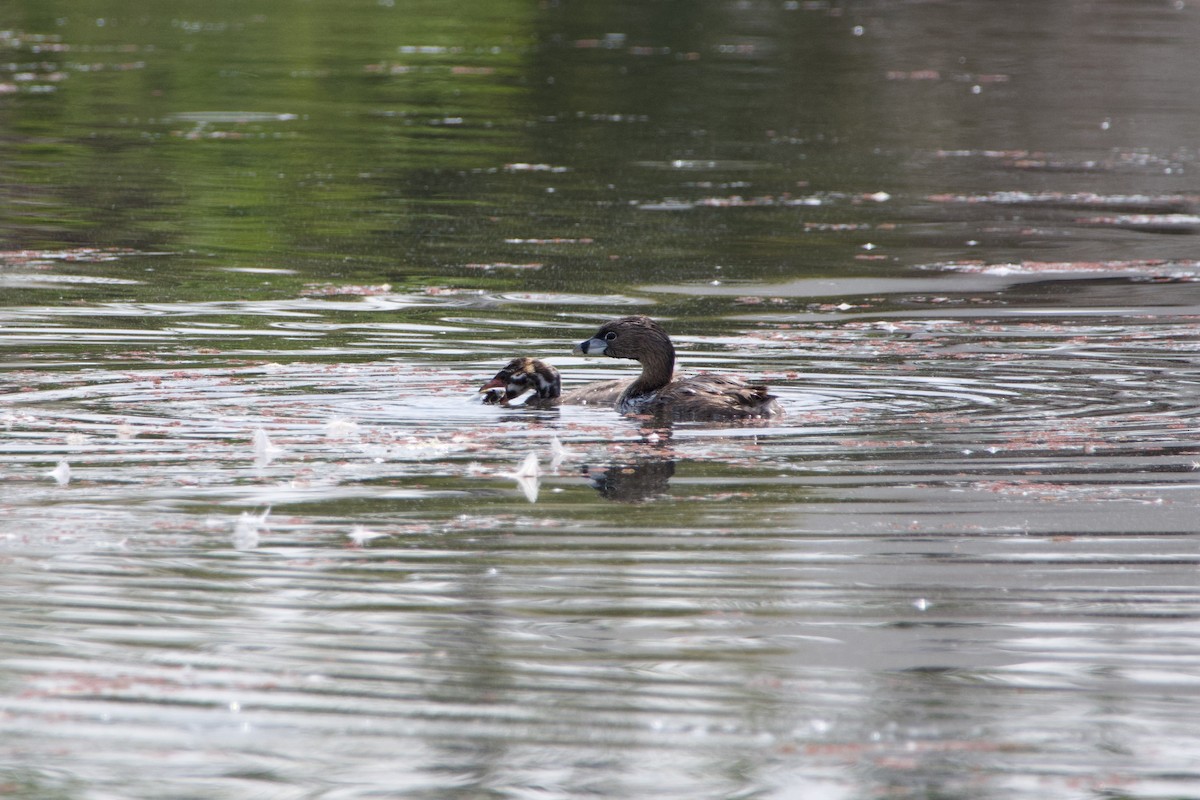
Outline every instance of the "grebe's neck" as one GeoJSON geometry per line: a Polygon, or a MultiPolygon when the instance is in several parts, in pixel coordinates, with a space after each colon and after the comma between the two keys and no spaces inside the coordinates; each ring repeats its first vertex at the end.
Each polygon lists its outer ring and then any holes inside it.
{"type": "Polygon", "coordinates": [[[675,358],[674,348],[669,340],[647,342],[647,346],[639,355],[638,361],[643,365],[641,375],[626,389],[623,399],[632,399],[654,393],[669,383],[673,379],[675,358]]]}

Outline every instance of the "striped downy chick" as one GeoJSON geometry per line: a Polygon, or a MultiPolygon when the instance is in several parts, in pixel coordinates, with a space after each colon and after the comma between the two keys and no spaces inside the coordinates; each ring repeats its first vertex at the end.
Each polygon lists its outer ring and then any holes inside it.
{"type": "Polygon", "coordinates": [[[489,381],[479,389],[485,403],[508,405],[529,391],[535,392],[535,398],[530,398],[525,404],[535,403],[542,405],[556,404],[561,394],[561,378],[556,368],[537,359],[525,357],[515,358],[506,365],[489,381]]]}

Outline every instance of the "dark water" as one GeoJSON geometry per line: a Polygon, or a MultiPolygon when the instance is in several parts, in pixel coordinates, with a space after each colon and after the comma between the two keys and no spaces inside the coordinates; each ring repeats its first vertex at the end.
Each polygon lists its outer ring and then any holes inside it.
{"type": "Polygon", "coordinates": [[[0,670],[0,794],[17,797],[522,798],[1200,798],[1200,441],[1200,275],[1195,80],[1200,14],[1192,3],[444,2],[93,4],[39,0],[0,6],[0,670]],[[601,320],[651,313],[672,331],[685,370],[718,369],[770,383],[788,414],[762,424],[653,427],[602,408],[500,409],[479,404],[474,390],[514,354],[551,357],[569,384],[630,374],[630,365],[569,355],[601,320]],[[541,475],[519,478],[531,453],[541,475]]]}

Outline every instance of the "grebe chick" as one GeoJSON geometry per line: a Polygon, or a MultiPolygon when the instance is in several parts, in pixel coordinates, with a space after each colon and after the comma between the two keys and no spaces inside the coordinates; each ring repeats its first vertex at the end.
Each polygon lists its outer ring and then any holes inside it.
{"type": "Polygon", "coordinates": [[[604,323],[593,337],[579,344],[573,352],[637,360],[642,365],[642,373],[620,394],[615,407],[621,414],[646,414],[682,420],[719,420],[761,418],[781,414],[782,410],[774,396],[769,394],[766,386],[749,384],[738,377],[706,374],[678,379],[674,377],[675,351],[669,337],[658,323],[646,316],[630,316],[604,323]]]}
{"type": "Polygon", "coordinates": [[[627,379],[593,382],[566,392],[561,392],[561,376],[556,368],[538,359],[526,357],[519,357],[513,359],[478,391],[484,395],[483,402],[489,404],[509,405],[527,392],[532,391],[536,394],[523,404],[538,407],[551,407],[563,404],[574,405],[594,405],[613,406],[627,386],[633,381],[627,379]]]}
{"type": "Polygon", "coordinates": [[[513,359],[490,380],[479,389],[485,403],[507,405],[529,391],[533,391],[535,395],[526,401],[525,405],[544,406],[556,405],[560,402],[561,388],[561,378],[556,368],[537,359],[525,357],[519,357],[513,359]]]}

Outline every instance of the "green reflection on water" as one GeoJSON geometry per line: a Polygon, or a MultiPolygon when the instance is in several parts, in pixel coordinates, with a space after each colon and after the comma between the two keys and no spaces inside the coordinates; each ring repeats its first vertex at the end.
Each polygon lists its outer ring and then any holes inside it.
{"type": "MultiPolygon", "coordinates": [[[[1131,191],[1128,174],[1086,164],[1123,164],[1109,132],[1092,123],[1064,130],[1057,119],[1103,119],[1109,91],[1145,96],[1135,77],[1115,85],[1100,71],[1071,72],[1086,88],[1066,98],[1038,92],[1060,86],[1056,63],[1011,57],[1009,40],[972,21],[949,49],[978,54],[946,64],[941,53],[906,52],[943,28],[904,4],[845,9],[836,4],[413,2],[183,4],[167,11],[136,0],[111,1],[99,9],[71,0],[24,0],[0,8],[0,130],[0,247],[122,246],[172,254],[155,279],[134,288],[79,287],[67,298],[180,300],[293,297],[309,282],[388,284],[399,292],[431,286],[624,294],[649,284],[781,282],[799,277],[887,274],[914,264],[978,257],[981,238],[991,260],[1016,259],[1053,247],[1056,260],[1111,258],[1110,242],[1094,232],[1024,232],[1009,209],[988,204],[937,205],[929,193],[1019,190],[1120,194],[1131,191]],[[1047,174],[993,156],[1043,148],[1078,172],[1047,174]],[[293,269],[269,281],[213,266],[293,269]]],[[[1182,170],[1150,168],[1136,174],[1137,192],[1179,194],[1182,170]]],[[[1179,112],[1162,135],[1132,142],[1164,158],[1175,126],[1193,129],[1189,112],[1179,112]]],[[[1137,256],[1177,258],[1182,250],[1161,237],[1137,256]]],[[[113,275],[143,278],[141,263],[109,267],[113,275]]],[[[1182,61],[1188,41],[1165,49],[1171,71],[1182,61]]],[[[2,302],[24,303],[45,290],[21,289],[2,302]]],[[[1086,29],[1073,44],[1093,52],[1086,29]]],[[[1001,8],[991,22],[1009,22],[1001,8]]]]}
{"type": "MultiPolygon", "coordinates": [[[[2,173],[12,199],[0,228],[7,247],[120,246],[170,254],[171,280],[155,280],[153,289],[82,289],[86,300],[292,296],[308,281],[390,283],[398,290],[451,280],[455,286],[612,292],[633,281],[705,278],[716,264],[737,261],[743,277],[768,277],[827,265],[845,238],[805,234],[789,209],[739,214],[646,212],[647,204],[754,193],[775,196],[806,191],[836,170],[843,189],[850,172],[831,162],[806,163],[806,155],[771,138],[777,134],[819,144],[832,97],[851,76],[815,88],[796,75],[839,59],[817,16],[791,21],[787,39],[760,38],[738,30],[764,21],[727,19],[722,10],[669,3],[649,10],[617,3],[574,13],[517,2],[302,4],[285,10],[261,3],[217,3],[159,12],[131,0],[95,9],[68,2],[15,3],[0,20],[12,33],[0,49],[25,75],[8,99],[2,173]],[[213,264],[295,269],[270,281],[211,269],[213,264]],[[794,98],[797,88],[827,99],[818,104],[794,98]]],[[[847,212],[815,209],[808,218],[842,218],[847,212]]]]}
{"type": "Polygon", "coordinates": [[[136,2],[107,4],[101,17],[76,3],[22,3],[1,23],[14,31],[3,54],[23,66],[6,115],[5,180],[15,197],[1,229],[10,246],[55,247],[72,244],[220,254],[227,263],[260,265],[269,261],[320,273],[331,260],[352,256],[385,264],[404,259],[405,241],[476,201],[437,174],[501,166],[516,152],[529,10],[522,3],[456,4],[303,4],[283,10],[266,5],[218,2],[165,14],[136,2]]]}

